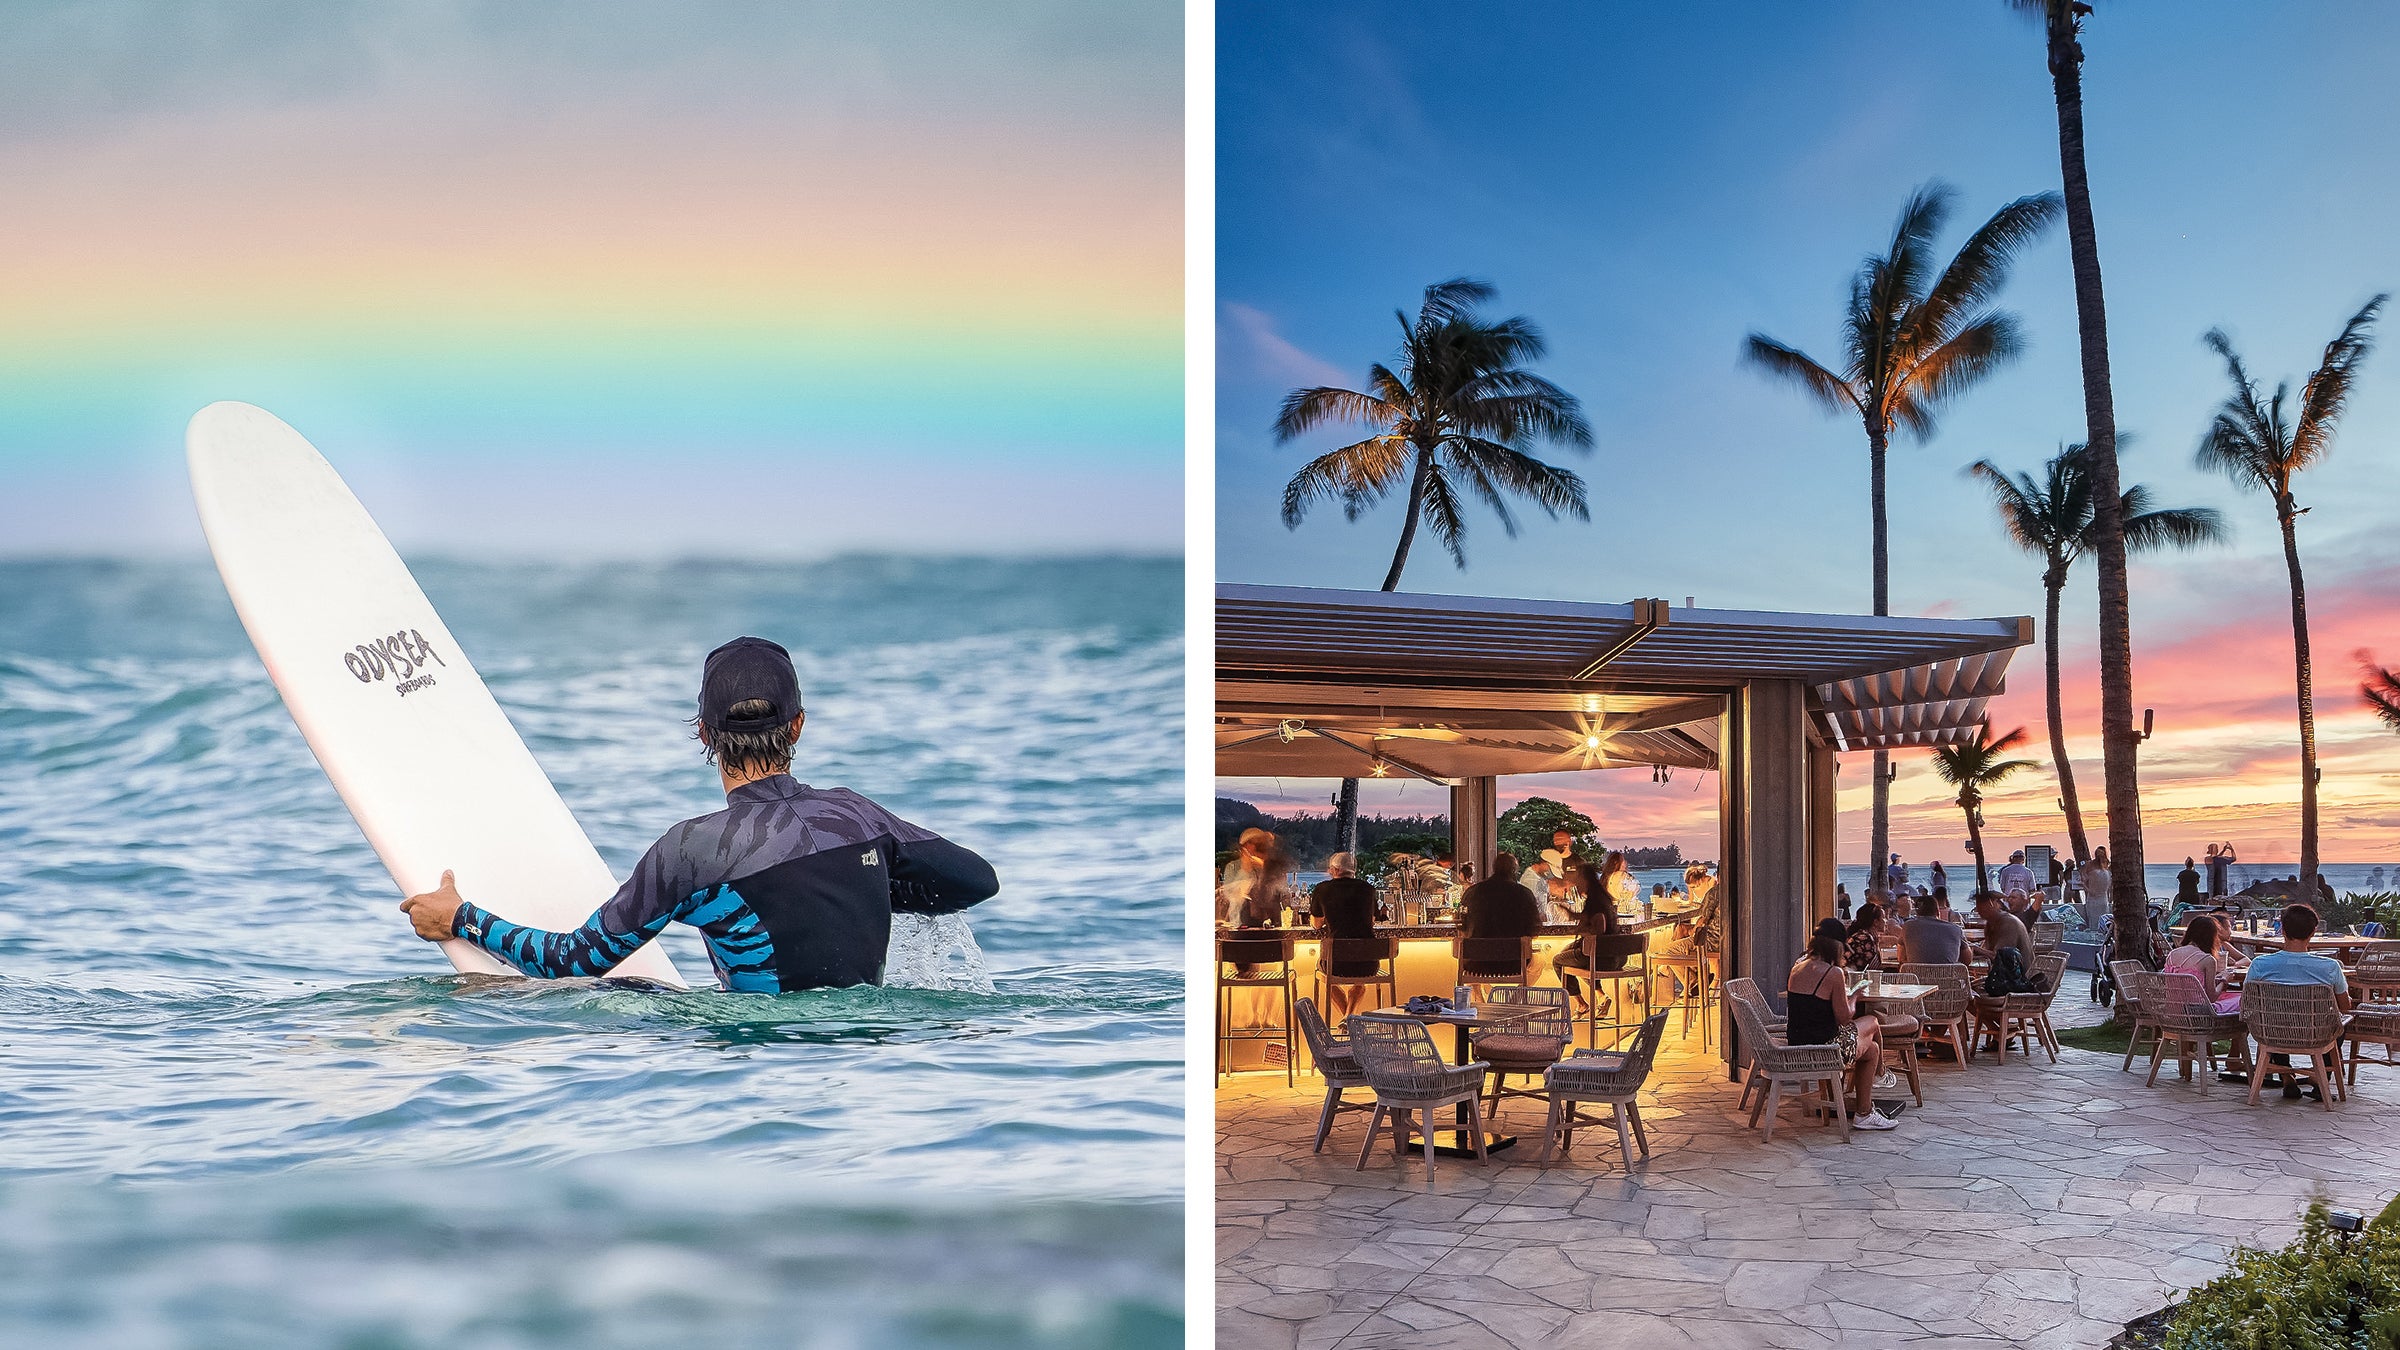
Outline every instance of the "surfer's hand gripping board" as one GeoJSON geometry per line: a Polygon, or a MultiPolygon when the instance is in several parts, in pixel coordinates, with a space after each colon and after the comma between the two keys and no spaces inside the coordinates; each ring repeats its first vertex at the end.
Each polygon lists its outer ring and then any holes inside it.
{"type": "MultiPolygon", "coordinates": [[[[403,895],[422,896],[455,871],[484,908],[515,923],[573,930],[618,888],[614,878],[378,526],[323,457],[291,427],[253,405],[223,401],[200,410],[187,429],[187,458],[201,522],[234,607],[296,724],[403,895]]],[[[655,942],[644,945],[611,973],[684,985],[655,942]]],[[[473,944],[451,937],[442,949],[461,972],[513,974],[514,970],[473,944]]]]}

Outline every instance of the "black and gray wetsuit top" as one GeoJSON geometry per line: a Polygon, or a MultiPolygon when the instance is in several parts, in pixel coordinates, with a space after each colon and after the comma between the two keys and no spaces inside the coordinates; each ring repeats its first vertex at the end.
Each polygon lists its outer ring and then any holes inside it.
{"type": "Polygon", "coordinates": [[[674,921],[700,929],[718,977],[728,990],[769,992],[881,983],[893,911],[933,914],[962,910],[997,893],[997,874],[982,857],[905,821],[849,789],[815,789],[780,773],[735,788],[723,810],[682,822],[651,847],[619,890],[575,931],[554,932],[511,923],[471,903],[461,904],[454,922],[458,935],[529,975],[545,978],[604,975],[674,921]]]}

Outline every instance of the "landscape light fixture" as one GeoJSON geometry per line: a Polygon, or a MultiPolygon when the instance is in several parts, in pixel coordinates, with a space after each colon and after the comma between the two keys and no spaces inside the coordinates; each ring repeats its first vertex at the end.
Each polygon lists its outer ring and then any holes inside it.
{"type": "Polygon", "coordinates": [[[1887,783],[1896,781],[1898,766],[1896,762],[1887,762],[1884,778],[1887,783]]]}
{"type": "Polygon", "coordinates": [[[2326,1225],[2335,1232],[2343,1234],[2345,1239],[2363,1229],[2365,1220],[2362,1212],[2350,1209],[2329,1209],[2326,1213],[2326,1225]]]}
{"type": "Polygon", "coordinates": [[[2144,708],[2142,728],[2138,735],[2137,740],[2146,741],[2152,737],[2154,725],[2154,709],[2144,708]]]}

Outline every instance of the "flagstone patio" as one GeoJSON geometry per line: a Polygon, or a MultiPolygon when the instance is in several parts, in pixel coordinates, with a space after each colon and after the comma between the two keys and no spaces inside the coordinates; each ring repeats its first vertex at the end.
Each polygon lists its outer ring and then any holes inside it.
{"type": "MultiPolygon", "coordinates": [[[[1671,1034],[1640,1104],[1653,1151],[1626,1176],[1609,1130],[1579,1134],[1572,1157],[1538,1168],[1538,1103],[1509,1102],[1501,1125],[1526,1139],[1487,1163],[1444,1157],[1430,1186],[1417,1157],[1396,1166],[1387,1143],[1354,1171],[1366,1114],[1342,1115],[1322,1155],[1309,1151],[1323,1085],[1308,1075],[1287,1089],[1280,1072],[1228,1076],[1218,1090],[1218,1345],[1230,1347],[1566,1347],[2099,1346],[2176,1293],[2217,1275],[2233,1246],[2287,1241],[2311,1195],[2373,1212],[2400,1184],[2400,1069],[2365,1067],[2354,1097],[2334,1110],[2270,1097],[2253,1109],[2235,1084],[2174,1081],[2170,1064],[2153,1090],[2110,1055],[2067,1049],[2059,1062],[1927,1066],[1925,1107],[1909,1110],[1895,1131],[1842,1137],[1788,1110],[1771,1144],[1746,1127],[1719,1062],[1671,1034]]],[[[2084,996],[2084,976],[2071,974],[2055,1008],[2061,1026],[2105,1018],[2084,996]]]]}

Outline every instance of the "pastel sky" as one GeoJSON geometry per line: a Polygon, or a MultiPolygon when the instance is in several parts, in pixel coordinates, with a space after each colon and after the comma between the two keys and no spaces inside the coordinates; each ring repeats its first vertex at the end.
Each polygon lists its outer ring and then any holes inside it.
{"type": "Polygon", "coordinates": [[[1181,548],[1183,87],[1180,6],[1100,0],[884,5],[724,0],[693,6],[596,0],[201,3],[80,0],[0,8],[0,555],[198,551],[202,546],[183,479],[181,429],[192,411],[217,398],[256,401],[299,427],[342,469],[403,550],[619,555],[1181,548]]]}
{"type": "MultiPolygon", "coordinates": [[[[1938,176],[1962,193],[1945,251],[2005,200],[2058,185],[2056,126],[2038,28],[1997,3],[1903,5],[1851,0],[1802,5],[1405,7],[1228,0],[1220,5],[1218,547],[1224,580],[1370,588],[1380,583],[1400,526],[1396,501],[1349,525],[1328,509],[1288,532],[1276,517],[1281,484],[1305,456],[1343,443],[1330,434],[1280,448],[1267,432],[1279,399],[1295,385],[1360,382],[1428,282],[1466,273],[1499,286],[1498,313],[1530,315],[1552,339],[1542,371],[1582,398],[1600,439],[1590,456],[1554,453],[1592,486],[1593,523],[1533,521],[1512,541],[1485,511],[1471,517],[1466,571],[1421,545],[1402,583],[1408,590],[1864,613],[1870,605],[1865,456],[1862,432],[1736,364],[1742,335],[1756,328],[1833,361],[1845,284],[1915,185],[1938,176]]],[[[2089,149],[2126,472],[2170,504],[2220,506],[2236,528],[2230,548],[2140,561],[2134,571],[2137,704],[2157,708],[2158,734],[2144,749],[2146,828],[2154,861],[2230,837],[2248,860],[2296,857],[2298,777],[2287,588],[2271,507],[2192,466],[2193,445],[2228,386],[2200,335],[2223,325],[2261,378],[2301,380],[2365,298],[2400,285],[2400,182],[2384,171],[2400,138],[2400,10],[2377,2],[2102,4],[2086,35],[2089,149]]],[[[2387,327],[2327,464],[2303,479],[2301,535],[2313,617],[2327,858],[2375,862],[2400,856],[2400,742],[2360,711],[2355,650],[2400,658],[2400,354],[2387,327]]],[[[2063,231],[2027,254],[2004,298],[2031,334],[2029,355],[1951,405],[1929,444],[1899,443],[1890,461],[1896,614],[2040,615],[2039,567],[2004,541],[1987,500],[1959,472],[1978,457],[2028,469],[2083,433],[2071,279],[2063,231]]],[[[1611,840],[1715,853],[1714,777],[1627,772],[1503,780],[1503,802],[1539,791],[1583,806],[1611,840]]],[[[2039,762],[1986,807],[1996,836],[2065,844],[2046,752],[2039,647],[2020,653],[1994,725],[2031,727],[2039,762]]],[[[2068,587],[2065,714],[2087,804],[2099,799],[2094,579],[2087,563],[2068,587]]],[[[1895,792],[1898,848],[1963,857],[1960,814],[1919,756],[1904,756],[1895,792]]],[[[1866,759],[1843,773],[1844,861],[1865,860],[1866,759]]],[[[1330,784],[1224,781],[1224,791],[1322,809],[1330,784]]],[[[1369,809],[1441,810],[1438,788],[1375,784],[1369,809]]]]}

